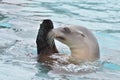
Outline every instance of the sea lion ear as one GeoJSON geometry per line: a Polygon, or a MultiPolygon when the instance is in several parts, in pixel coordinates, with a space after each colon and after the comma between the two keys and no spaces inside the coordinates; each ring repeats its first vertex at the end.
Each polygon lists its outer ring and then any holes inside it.
{"type": "Polygon", "coordinates": [[[84,37],[85,37],[85,34],[82,33],[81,36],[84,37]]]}
{"type": "Polygon", "coordinates": [[[71,31],[68,27],[64,27],[63,29],[65,33],[70,33],[71,31]]]}
{"type": "Polygon", "coordinates": [[[79,34],[83,37],[85,37],[85,34],[83,32],[79,31],[79,34]]]}

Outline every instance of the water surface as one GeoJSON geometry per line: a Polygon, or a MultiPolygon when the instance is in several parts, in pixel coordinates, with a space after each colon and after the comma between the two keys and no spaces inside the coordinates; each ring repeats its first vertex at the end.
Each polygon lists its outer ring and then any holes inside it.
{"type": "MultiPolygon", "coordinates": [[[[106,80],[119,80],[120,78],[120,57],[119,59],[120,53],[120,20],[120,0],[65,0],[13,0],[0,0],[0,80],[54,80],[106,80]],[[102,65],[98,67],[99,69],[93,72],[86,74],[81,74],[67,73],[55,74],[51,72],[47,69],[40,64],[36,62],[36,46],[35,41],[37,33],[39,26],[43,19],[51,19],[54,23],[55,27],[58,27],[69,24],[70,25],[81,25],[86,27],[90,29],[94,34],[96,36],[99,43],[101,56],[100,60],[101,64],[102,65]]],[[[70,65],[66,67],[65,68],[70,71],[78,69],[83,68],[83,69],[87,67],[92,70],[97,69],[93,66],[88,66],[77,67],[72,65],[71,67],[70,65]]],[[[61,44],[57,44],[59,49],[60,50],[67,53],[66,46],[64,49],[61,44]]]]}

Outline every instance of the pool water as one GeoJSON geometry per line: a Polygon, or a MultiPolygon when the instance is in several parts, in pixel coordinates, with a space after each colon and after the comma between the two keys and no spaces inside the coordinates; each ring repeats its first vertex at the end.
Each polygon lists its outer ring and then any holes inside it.
{"type": "MultiPolygon", "coordinates": [[[[119,80],[120,78],[120,14],[120,0],[0,0],[0,80],[119,80]],[[37,33],[39,26],[43,19],[51,19],[54,23],[55,27],[58,27],[66,25],[80,25],[84,26],[88,28],[93,32],[97,39],[100,47],[100,59],[101,60],[96,63],[85,64],[81,66],[77,66],[72,64],[66,66],[62,66],[56,65],[54,71],[50,71],[39,63],[37,63],[36,58],[37,54],[36,49],[36,45],[35,41],[37,33]],[[56,71],[60,69],[63,69],[63,71],[56,71]]],[[[70,53],[69,49],[64,45],[56,41],[58,48],[61,52],[70,53]]]]}

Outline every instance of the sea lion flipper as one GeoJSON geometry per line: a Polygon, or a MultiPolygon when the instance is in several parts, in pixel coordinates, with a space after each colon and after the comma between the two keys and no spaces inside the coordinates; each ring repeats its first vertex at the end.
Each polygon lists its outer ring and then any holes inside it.
{"type": "Polygon", "coordinates": [[[42,24],[40,24],[40,28],[38,32],[37,39],[36,37],[37,50],[37,54],[40,55],[45,54],[49,54],[53,53],[58,52],[55,45],[55,42],[53,42],[53,44],[52,48],[51,48],[48,38],[49,40],[48,35],[49,31],[54,28],[52,21],[48,19],[44,20],[43,20],[42,24]]]}

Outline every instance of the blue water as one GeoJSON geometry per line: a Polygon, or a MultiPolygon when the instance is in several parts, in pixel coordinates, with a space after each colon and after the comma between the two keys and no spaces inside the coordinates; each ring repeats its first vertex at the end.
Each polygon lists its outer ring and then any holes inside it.
{"type": "MultiPolygon", "coordinates": [[[[0,0],[0,80],[119,80],[120,78],[120,14],[120,0],[65,0],[12,0],[0,0]],[[99,43],[101,56],[99,69],[98,69],[93,72],[84,74],[82,73],[75,74],[71,72],[74,68],[73,72],[74,71],[76,67],[72,66],[72,70],[70,67],[70,73],[55,73],[42,66],[38,63],[36,61],[36,46],[35,41],[37,33],[39,26],[43,19],[51,19],[54,23],[55,27],[58,27],[63,26],[67,24],[72,25],[80,25],[84,26],[88,28],[93,32],[97,39],[99,43]]],[[[60,50],[67,53],[70,50],[66,50],[67,48],[63,48],[62,44],[57,44],[59,49],[60,50]]],[[[93,71],[95,66],[87,66],[89,70],[91,67],[93,71]]],[[[82,68],[86,68],[84,67],[79,67],[78,65],[77,69],[82,68]]],[[[65,67],[68,69],[69,65],[68,67],[65,67]]]]}

